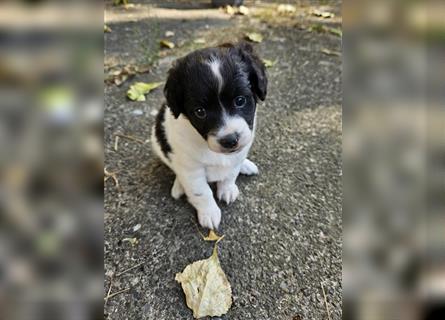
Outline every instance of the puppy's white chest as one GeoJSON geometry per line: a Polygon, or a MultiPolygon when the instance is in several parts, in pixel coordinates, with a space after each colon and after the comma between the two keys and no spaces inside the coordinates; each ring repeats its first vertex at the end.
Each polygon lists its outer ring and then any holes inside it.
{"type": "Polygon", "coordinates": [[[207,166],[205,167],[206,177],[208,182],[214,182],[221,181],[225,179],[231,175],[235,169],[233,166],[207,166]]]}

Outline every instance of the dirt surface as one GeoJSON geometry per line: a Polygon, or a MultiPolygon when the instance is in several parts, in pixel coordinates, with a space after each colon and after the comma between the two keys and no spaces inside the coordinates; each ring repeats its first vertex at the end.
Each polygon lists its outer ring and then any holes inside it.
{"type": "Polygon", "coordinates": [[[269,87],[267,100],[258,106],[258,123],[256,139],[249,156],[259,167],[260,173],[257,177],[239,177],[240,198],[230,206],[221,204],[222,220],[220,231],[225,237],[220,244],[220,260],[233,289],[234,305],[222,319],[329,319],[341,319],[342,275],[341,255],[342,251],[341,132],[341,38],[329,28],[339,28],[340,4],[331,1],[317,7],[336,14],[334,18],[322,19],[309,13],[315,8],[302,4],[293,16],[275,16],[276,5],[246,3],[251,10],[250,16],[231,16],[219,9],[212,9],[201,1],[188,8],[187,1],[155,3],[139,2],[127,8],[106,6],[105,22],[112,32],[105,33],[105,72],[128,65],[149,66],[150,72],[138,74],[121,85],[105,85],[105,146],[107,171],[115,172],[119,183],[118,188],[110,178],[105,182],[105,297],[112,282],[111,294],[124,291],[107,299],[105,309],[106,319],[192,319],[192,312],[186,307],[184,293],[174,278],[188,263],[211,256],[212,244],[203,241],[199,233],[194,209],[183,199],[176,201],[169,196],[174,176],[153,154],[149,141],[151,128],[156,112],[163,100],[162,89],[148,93],[146,102],[133,102],[125,98],[129,85],[136,81],[165,81],[166,72],[175,59],[197,48],[242,38],[246,32],[260,32],[265,39],[254,47],[261,57],[275,61],[275,65],[268,69],[269,87]],[[174,49],[160,49],[159,41],[165,38],[165,31],[174,31],[174,36],[167,38],[177,45],[174,49]],[[206,44],[196,43],[195,39],[204,39],[206,44]],[[118,139],[116,146],[116,134],[125,134],[118,139]],[[121,276],[117,274],[133,266],[121,276]]]}

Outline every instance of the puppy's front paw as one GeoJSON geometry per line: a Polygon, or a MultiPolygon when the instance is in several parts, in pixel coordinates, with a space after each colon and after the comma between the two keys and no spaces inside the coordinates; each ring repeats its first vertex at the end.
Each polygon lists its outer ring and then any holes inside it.
{"type": "Polygon", "coordinates": [[[240,173],[246,175],[254,175],[258,174],[259,171],[257,166],[251,161],[249,159],[245,159],[242,164],[240,169],[240,173]]]}
{"type": "Polygon", "coordinates": [[[206,208],[198,210],[198,219],[201,226],[210,229],[217,229],[220,223],[221,217],[221,211],[219,207],[215,204],[206,208]]]}
{"type": "Polygon", "coordinates": [[[217,186],[217,197],[220,201],[222,200],[229,204],[235,201],[239,194],[239,190],[236,184],[230,184],[218,183],[217,186]]]}
{"type": "Polygon", "coordinates": [[[176,178],[172,187],[171,191],[171,195],[173,198],[177,200],[185,193],[183,188],[178,179],[179,178],[176,178]]]}

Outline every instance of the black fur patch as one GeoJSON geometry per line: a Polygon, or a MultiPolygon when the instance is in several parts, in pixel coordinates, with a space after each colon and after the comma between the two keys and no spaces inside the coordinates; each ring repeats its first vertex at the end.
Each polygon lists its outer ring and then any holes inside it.
{"type": "Polygon", "coordinates": [[[163,104],[156,118],[155,127],[155,134],[157,141],[158,142],[165,157],[169,159],[169,155],[172,151],[170,144],[168,142],[165,131],[163,125],[165,118],[166,105],[164,104],[163,104]]]}

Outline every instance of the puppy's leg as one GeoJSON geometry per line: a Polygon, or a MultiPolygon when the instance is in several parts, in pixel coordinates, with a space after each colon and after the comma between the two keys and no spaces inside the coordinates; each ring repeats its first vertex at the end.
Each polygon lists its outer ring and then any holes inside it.
{"type": "Polygon", "coordinates": [[[245,159],[242,164],[241,166],[240,173],[246,175],[254,175],[258,174],[259,171],[257,166],[251,161],[249,159],[245,159]]]}
{"type": "Polygon", "coordinates": [[[217,205],[210,187],[207,182],[205,172],[204,170],[191,170],[184,169],[182,170],[178,170],[177,178],[182,186],[189,202],[196,208],[199,222],[202,226],[211,229],[217,229],[221,219],[221,210],[217,205]]]}
{"type": "Polygon", "coordinates": [[[221,181],[217,182],[217,197],[220,201],[222,200],[229,204],[235,201],[239,194],[239,190],[236,184],[235,183],[237,177],[240,171],[240,167],[237,167],[227,178],[221,181]]]}
{"type": "Polygon", "coordinates": [[[182,186],[177,177],[176,177],[173,185],[171,191],[171,195],[174,199],[178,200],[183,194],[184,196],[184,190],[182,186]]]}

